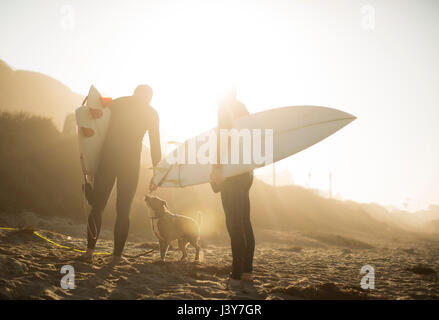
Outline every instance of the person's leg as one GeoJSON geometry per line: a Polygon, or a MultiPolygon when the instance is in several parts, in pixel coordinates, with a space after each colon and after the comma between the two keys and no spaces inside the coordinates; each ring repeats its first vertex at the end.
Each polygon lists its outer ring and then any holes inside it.
{"type": "Polygon", "coordinates": [[[97,171],[94,179],[93,194],[93,202],[91,211],[89,215],[88,221],[87,234],[87,244],[88,252],[94,250],[97,241],[100,233],[102,217],[102,214],[107,202],[114,184],[115,179],[116,175],[110,164],[103,160],[97,171]]]}
{"type": "Polygon", "coordinates": [[[239,201],[240,199],[238,190],[232,184],[226,183],[222,192],[221,193],[221,197],[225,214],[227,229],[231,240],[232,258],[232,278],[238,280],[240,279],[243,271],[244,254],[246,246],[241,213],[239,201]]]}
{"type": "Polygon", "coordinates": [[[117,199],[116,208],[117,214],[114,232],[114,256],[121,256],[126,241],[128,236],[130,219],[129,216],[132,202],[137,188],[139,172],[139,164],[128,163],[123,169],[118,172],[117,181],[117,199]]]}
{"type": "Polygon", "coordinates": [[[255,246],[255,242],[254,235],[251,223],[250,214],[250,207],[249,190],[243,190],[241,193],[241,206],[244,230],[246,242],[246,247],[244,256],[243,269],[243,273],[251,273],[253,270],[253,261],[255,246]]]}

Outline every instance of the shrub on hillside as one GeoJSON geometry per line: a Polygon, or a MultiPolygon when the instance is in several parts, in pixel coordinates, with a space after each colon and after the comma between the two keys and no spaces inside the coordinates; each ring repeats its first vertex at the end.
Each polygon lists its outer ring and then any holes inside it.
{"type": "Polygon", "coordinates": [[[0,211],[14,211],[29,210],[48,215],[60,215],[77,216],[76,212],[81,209],[81,177],[78,156],[77,141],[75,137],[65,137],[57,130],[51,119],[32,115],[22,112],[17,113],[1,112],[0,120],[0,211]]]}

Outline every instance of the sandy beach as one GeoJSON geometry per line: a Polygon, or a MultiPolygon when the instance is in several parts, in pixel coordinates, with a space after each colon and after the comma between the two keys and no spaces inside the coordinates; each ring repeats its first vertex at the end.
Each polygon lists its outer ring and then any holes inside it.
{"type": "MultiPolygon", "coordinates": [[[[179,262],[181,254],[176,248],[169,250],[166,263],[160,263],[158,249],[141,257],[133,257],[159,247],[153,238],[142,241],[128,241],[125,252],[125,261],[117,266],[109,266],[109,256],[97,255],[94,264],[75,261],[80,253],[57,246],[35,235],[32,230],[38,229],[38,234],[58,244],[79,249],[85,248],[85,239],[77,235],[84,227],[63,219],[55,219],[56,223],[32,214],[32,221],[50,228],[15,230],[0,230],[0,299],[439,299],[439,281],[437,266],[439,254],[439,242],[423,238],[411,243],[396,239],[378,247],[365,242],[335,235],[302,234],[297,232],[286,235],[287,241],[282,240],[282,244],[271,241],[258,241],[255,255],[255,292],[230,291],[225,288],[230,268],[231,258],[229,244],[204,244],[202,263],[193,263],[194,250],[189,248],[189,261],[179,262]],[[363,290],[360,286],[361,277],[360,270],[363,265],[372,265],[375,272],[375,290],[363,290]],[[72,265],[75,271],[75,289],[62,289],[60,283],[62,275],[60,271],[63,265],[72,265]],[[61,231],[47,231],[57,228],[61,231]]],[[[98,242],[98,252],[112,252],[111,230],[104,230],[104,239],[98,242]]],[[[2,215],[2,223],[11,222],[11,216],[2,215]]],[[[268,238],[267,231],[258,231],[260,238],[268,238]]],[[[23,219],[15,219],[17,224],[23,223],[23,219]]],[[[271,238],[279,238],[278,233],[271,238]]]]}

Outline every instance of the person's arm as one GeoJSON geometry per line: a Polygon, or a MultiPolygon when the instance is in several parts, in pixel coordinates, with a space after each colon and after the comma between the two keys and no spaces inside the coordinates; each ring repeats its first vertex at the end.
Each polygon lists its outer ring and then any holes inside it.
{"type": "Polygon", "coordinates": [[[220,152],[220,129],[229,129],[234,125],[234,121],[242,117],[250,114],[244,104],[236,100],[236,103],[230,106],[219,106],[218,113],[218,124],[217,129],[218,127],[217,140],[217,164],[212,167],[215,169],[221,169],[220,159],[221,161],[220,152]]]}
{"type": "Polygon", "coordinates": [[[220,105],[218,109],[217,122],[217,156],[217,160],[216,164],[213,165],[213,170],[218,170],[219,172],[221,168],[220,159],[221,161],[220,152],[220,130],[223,129],[224,129],[223,119],[223,115],[224,111],[220,105]]]}
{"type": "Polygon", "coordinates": [[[157,112],[151,107],[151,111],[148,115],[148,119],[147,120],[149,124],[148,127],[148,132],[150,143],[150,150],[153,167],[153,174],[149,186],[149,192],[155,191],[158,187],[154,182],[155,166],[160,162],[161,158],[161,145],[160,140],[159,121],[159,117],[157,112]]]}
{"type": "Polygon", "coordinates": [[[238,101],[232,105],[227,105],[219,106],[218,113],[218,122],[217,145],[217,164],[212,165],[211,180],[211,186],[214,192],[220,192],[221,186],[225,179],[222,175],[221,155],[220,153],[221,147],[220,143],[221,139],[220,130],[223,129],[229,129],[233,126],[233,122],[237,119],[250,114],[245,106],[245,105],[238,101]]]}
{"type": "Polygon", "coordinates": [[[151,156],[153,167],[155,167],[160,161],[162,156],[161,149],[160,137],[159,124],[159,117],[157,112],[152,108],[150,125],[148,129],[148,133],[150,142],[150,146],[151,156]]]}
{"type": "Polygon", "coordinates": [[[233,126],[233,122],[238,119],[242,117],[250,114],[244,104],[238,101],[234,105],[230,106],[220,106],[218,110],[218,122],[217,145],[217,164],[213,166],[213,169],[220,170],[221,166],[220,161],[221,157],[220,156],[220,129],[229,129],[233,126]]]}
{"type": "Polygon", "coordinates": [[[224,128],[223,119],[223,114],[224,110],[221,110],[221,105],[218,110],[217,143],[217,155],[216,160],[217,160],[216,164],[212,164],[212,169],[210,177],[210,182],[212,190],[216,193],[220,191],[221,190],[221,186],[224,180],[222,177],[221,170],[221,166],[220,159],[221,161],[220,152],[220,130],[224,128]]]}

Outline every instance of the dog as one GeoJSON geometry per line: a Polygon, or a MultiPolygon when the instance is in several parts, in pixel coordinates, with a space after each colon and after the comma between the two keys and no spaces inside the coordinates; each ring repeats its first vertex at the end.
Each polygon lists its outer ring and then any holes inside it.
{"type": "Polygon", "coordinates": [[[195,261],[200,262],[200,254],[201,248],[199,244],[200,234],[199,224],[192,218],[172,213],[168,209],[167,202],[158,197],[145,195],[145,201],[147,205],[154,213],[153,219],[157,219],[157,226],[158,232],[154,231],[159,241],[161,260],[163,262],[165,261],[165,257],[171,241],[178,240],[178,245],[182,253],[181,262],[187,258],[187,253],[186,249],[189,242],[196,250],[195,261]]]}

